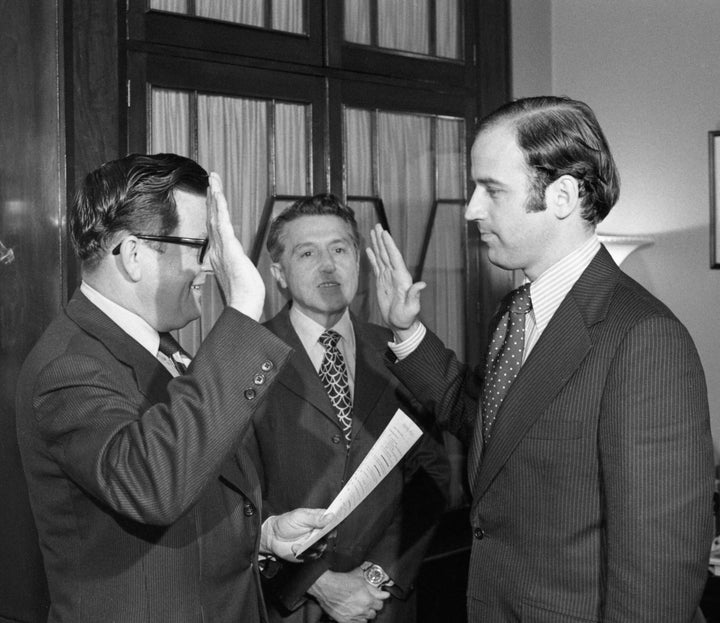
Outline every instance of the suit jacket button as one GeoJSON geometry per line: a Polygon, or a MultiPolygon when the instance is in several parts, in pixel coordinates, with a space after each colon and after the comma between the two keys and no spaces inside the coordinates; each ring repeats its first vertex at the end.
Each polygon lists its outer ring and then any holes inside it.
{"type": "Polygon", "coordinates": [[[253,400],[256,396],[256,391],[253,389],[246,389],[244,392],[244,397],[248,400],[253,400]]]}
{"type": "Polygon", "coordinates": [[[331,439],[334,444],[339,444],[341,441],[341,435],[337,434],[331,438],[331,439]]]}
{"type": "Polygon", "coordinates": [[[484,538],[485,534],[484,529],[478,527],[473,529],[473,535],[476,539],[481,540],[484,538]]]}
{"type": "Polygon", "coordinates": [[[266,360],[261,366],[261,368],[263,372],[267,372],[271,370],[274,366],[273,362],[269,360],[266,360]]]}
{"type": "Polygon", "coordinates": [[[244,505],[243,511],[244,515],[249,517],[254,515],[256,511],[252,503],[248,502],[245,502],[244,505]]]}
{"type": "Polygon", "coordinates": [[[265,381],[265,375],[263,374],[256,374],[254,378],[254,384],[257,385],[262,385],[265,381]]]}

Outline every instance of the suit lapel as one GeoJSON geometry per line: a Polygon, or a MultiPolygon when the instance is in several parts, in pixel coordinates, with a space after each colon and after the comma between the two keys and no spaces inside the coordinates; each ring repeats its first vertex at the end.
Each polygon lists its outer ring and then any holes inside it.
{"type": "Polygon", "coordinates": [[[589,330],[591,326],[604,318],[610,298],[620,272],[605,249],[601,249],[563,301],[520,370],[499,410],[492,437],[484,449],[477,481],[473,494],[473,500],[477,503],[528,431],[570,379],[580,366],[593,346],[589,330]]]}
{"type": "Polygon", "coordinates": [[[138,390],[152,403],[168,401],[167,384],[172,377],[162,364],[135,340],[126,333],[78,290],[66,307],[66,314],[86,332],[105,345],[117,360],[133,369],[134,375],[138,390]]]}
{"type": "Polygon", "coordinates": [[[273,318],[264,325],[286,343],[294,349],[287,366],[277,378],[276,382],[281,384],[294,393],[302,400],[311,404],[340,428],[339,422],[326,391],[298,335],[292,326],[289,317],[289,306],[286,306],[273,318]]]}
{"type": "Polygon", "coordinates": [[[381,351],[369,341],[362,324],[354,316],[352,320],[355,333],[356,345],[355,388],[353,399],[353,437],[363,427],[369,414],[373,412],[378,401],[382,395],[390,380],[384,361],[385,344],[381,351]]]}
{"type": "MultiPolygon", "coordinates": [[[[138,389],[151,404],[166,403],[170,400],[166,387],[173,377],[157,359],[119,327],[78,290],[66,308],[67,315],[85,331],[103,343],[116,359],[133,369],[135,379],[138,389]]],[[[254,504],[259,507],[260,501],[257,488],[251,485],[257,481],[256,469],[249,457],[245,457],[242,451],[226,459],[221,468],[219,478],[238,492],[251,498],[254,504]]]]}
{"type": "MultiPolygon", "coordinates": [[[[287,306],[272,319],[264,325],[294,349],[289,364],[277,380],[301,399],[313,405],[336,425],[341,429],[337,417],[325,389],[289,319],[289,306],[287,306]]],[[[355,385],[353,395],[353,437],[363,427],[368,416],[374,409],[390,380],[384,361],[384,349],[378,350],[368,338],[364,324],[355,317],[351,316],[356,342],[355,385]]]]}

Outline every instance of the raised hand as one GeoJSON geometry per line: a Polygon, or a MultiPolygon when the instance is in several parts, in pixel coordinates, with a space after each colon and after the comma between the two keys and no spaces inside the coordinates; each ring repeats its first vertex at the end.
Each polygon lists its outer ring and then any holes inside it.
{"type": "Polygon", "coordinates": [[[217,173],[211,173],[209,177],[209,186],[207,194],[207,224],[209,240],[208,256],[227,305],[232,306],[253,319],[259,320],[263,310],[265,294],[265,287],[262,278],[235,235],[230,218],[221,180],[217,173]]]}
{"type": "Polygon", "coordinates": [[[376,278],[376,284],[378,304],[383,320],[401,340],[407,337],[414,331],[420,311],[420,293],[426,286],[425,282],[414,283],[402,256],[390,234],[377,224],[370,233],[372,247],[366,250],[370,262],[376,278]]]}

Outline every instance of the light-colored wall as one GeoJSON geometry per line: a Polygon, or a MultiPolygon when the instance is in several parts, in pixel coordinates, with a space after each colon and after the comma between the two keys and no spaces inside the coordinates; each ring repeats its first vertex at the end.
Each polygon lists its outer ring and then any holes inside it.
{"type": "Polygon", "coordinates": [[[706,373],[716,455],[720,461],[720,270],[709,269],[708,130],[720,130],[720,1],[708,0],[511,0],[514,97],[542,94],[566,95],[587,102],[595,111],[613,150],[622,178],[621,199],[600,228],[599,233],[650,236],[655,242],[629,255],[622,268],[665,302],[688,327],[698,347],[706,373]]]}

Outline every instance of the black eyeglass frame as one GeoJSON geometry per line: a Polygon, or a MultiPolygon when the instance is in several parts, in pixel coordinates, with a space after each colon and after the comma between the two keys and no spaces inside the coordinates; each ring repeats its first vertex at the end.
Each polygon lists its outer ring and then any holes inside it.
{"type": "MultiPolygon", "coordinates": [[[[205,258],[209,243],[209,238],[200,239],[195,238],[142,234],[131,234],[137,238],[150,241],[171,243],[194,247],[199,249],[198,263],[202,264],[205,258]]],[[[112,255],[118,255],[122,244],[121,241],[112,251],[112,255]]]]}

